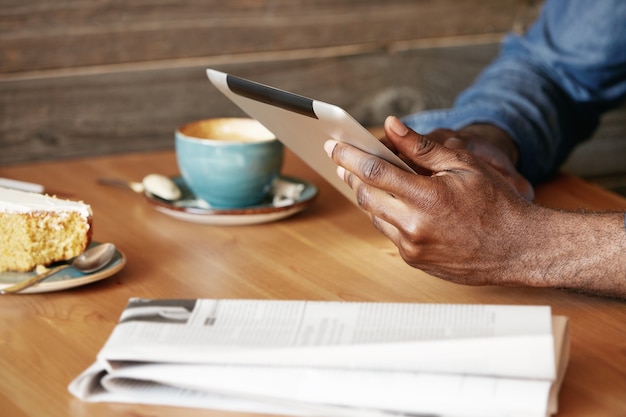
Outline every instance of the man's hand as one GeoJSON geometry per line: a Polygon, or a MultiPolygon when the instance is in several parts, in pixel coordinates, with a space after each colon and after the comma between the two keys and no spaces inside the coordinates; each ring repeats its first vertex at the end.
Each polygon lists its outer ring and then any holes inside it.
{"type": "Polygon", "coordinates": [[[511,177],[468,150],[445,146],[428,136],[421,135],[409,129],[393,116],[385,121],[385,132],[390,146],[419,173],[409,173],[377,157],[336,141],[326,141],[325,148],[332,160],[339,165],[337,173],[355,191],[359,205],[370,214],[374,225],[397,246],[402,257],[408,264],[451,282],[473,285],[504,285],[565,288],[626,298],[626,234],[624,230],[624,213],[590,213],[552,210],[535,205],[522,196],[511,182],[511,177]]]}
{"type": "Polygon", "coordinates": [[[488,163],[502,174],[518,191],[522,195],[529,200],[534,200],[534,191],[531,183],[517,171],[516,166],[518,155],[517,149],[513,142],[503,130],[495,126],[486,124],[475,124],[463,128],[457,131],[438,129],[428,134],[430,138],[451,148],[458,149],[466,149],[488,163]]]}
{"type": "Polygon", "coordinates": [[[329,156],[339,165],[338,173],[356,193],[359,205],[371,214],[374,225],[398,247],[401,255],[408,264],[440,277],[456,282],[466,284],[514,284],[506,281],[510,269],[506,260],[517,258],[516,244],[518,229],[537,207],[524,199],[499,171],[467,150],[449,148],[411,130],[394,117],[389,117],[384,125],[387,139],[399,154],[422,174],[415,174],[404,171],[381,159],[344,144],[330,141],[325,145],[329,156]]]}

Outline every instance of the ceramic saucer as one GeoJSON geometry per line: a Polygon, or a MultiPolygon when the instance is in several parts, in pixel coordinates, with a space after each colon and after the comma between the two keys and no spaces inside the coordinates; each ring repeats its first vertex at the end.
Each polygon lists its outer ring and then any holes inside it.
{"type": "MultiPolygon", "coordinates": [[[[47,278],[43,281],[19,292],[18,294],[51,292],[63,290],[84,285],[104,279],[116,273],[122,269],[126,263],[126,257],[117,249],[112,260],[105,268],[92,273],[83,273],[72,267],[61,270],[47,278]]],[[[0,273],[0,289],[22,281],[36,275],[35,271],[27,272],[4,272],[0,273]]],[[[93,242],[90,246],[96,245],[99,243],[93,242]]]]}
{"type": "Polygon", "coordinates": [[[304,180],[283,176],[279,180],[283,187],[295,189],[299,191],[289,198],[281,199],[274,195],[270,195],[267,200],[258,205],[241,208],[215,208],[195,196],[181,177],[173,177],[172,179],[181,190],[182,196],[178,201],[167,201],[147,192],[144,194],[147,199],[158,211],[177,219],[189,222],[216,225],[247,225],[271,222],[291,216],[307,208],[314,200],[318,193],[317,187],[313,184],[304,180]]]}

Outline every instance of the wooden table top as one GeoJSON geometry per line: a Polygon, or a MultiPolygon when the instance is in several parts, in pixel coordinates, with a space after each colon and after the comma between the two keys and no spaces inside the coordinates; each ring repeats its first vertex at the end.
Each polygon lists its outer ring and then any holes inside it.
{"type": "MultiPolygon", "coordinates": [[[[65,161],[32,163],[0,168],[0,176],[40,183],[59,195],[88,202],[94,210],[94,240],[115,243],[128,259],[125,268],[110,278],[75,289],[41,294],[1,296],[0,303],[0,415],[13,417],[26,416],[201,416],[224,415],[218,411],[151,406],[85,403],[71,396],[66,389],[71,380],[92,363],[130,297],[161,298],[240,298],[452,303],[518,304],[551,305],[553,313],[570,317],[571,358],[560,396],[560,416],[625,416],[626,408],[626,301],[555,290],[543,289],[460,286],[437,279],[404,264],[395,247],[371,226],[370,219],[288,151],[283,172],[316,183],[321,191],[313,204],[300,214],[273,223],[245,226],[200,225],[175,219],[154,209],[142,196],[131,191],[96,184],[99,177],[139,180],[149,173],[179,175],[173,150],[119,155],[65,161]]],[[[537,189],[537,202],[557,208],[626,210],[626,199],[575,178],[563,176],[537,189]]]]}

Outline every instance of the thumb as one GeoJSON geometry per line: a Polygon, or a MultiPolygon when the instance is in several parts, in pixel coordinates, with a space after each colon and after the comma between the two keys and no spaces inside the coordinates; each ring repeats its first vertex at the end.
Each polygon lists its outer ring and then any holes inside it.
{"type": "Polygon", "coordinates": [[[461,162],[454,151],[440,144],[426,136],[418,133],[409,128],[405,125],[395,116],[390,116],[385,120],[384,127],[387,138],[401,155],[408,159],[411,164],[425,169],[433,173],[455,169],[462,168],[461,162]]]}

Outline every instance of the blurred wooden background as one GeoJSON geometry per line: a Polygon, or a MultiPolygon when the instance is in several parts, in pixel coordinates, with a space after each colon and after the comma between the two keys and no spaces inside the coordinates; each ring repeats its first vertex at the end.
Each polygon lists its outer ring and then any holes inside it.
{"type": "MultiPolygon", "coordinates": [[[[0,166],[35,160],[146,150],[173,147],[173,129],[187,121],[209,117],[243,114],[216,91],[205,78],[204,68],[212,67],[340,105],[366,125],[380,125],[387,114],[402,115],[423,109],[449,106],[454,98],[497,53],[500,39],[506,32],[522,30],[534,18],[542,1],[534,0],[197,0],[0,0],[0,166]]],[[[609,113],[596,139],[570,161],[567,168],[584,175],[605,175],[626,172],[625,111],[609,113]]]]}

